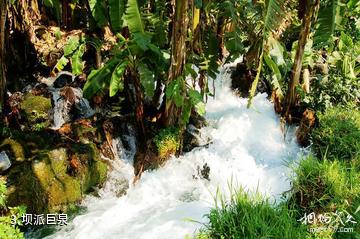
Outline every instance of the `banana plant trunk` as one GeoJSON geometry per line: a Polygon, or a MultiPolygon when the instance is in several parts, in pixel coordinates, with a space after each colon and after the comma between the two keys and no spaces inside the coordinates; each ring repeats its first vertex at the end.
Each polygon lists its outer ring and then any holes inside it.
{"type": "Polygon", "coordinates": [[[4,104],[4,99],[6,87],[5,65],[5,25],[6,21],[7,5],[7,0],[1,0],[0,3],[0,112],[2,111],[4,104]]]}
{"type": "MultiPolygon", "coordinates": [[[[186,41],[188,26],[187,10],[188,10],[188,0],[175,0],[175,12],[172,24],[171,49],[171,62],[169,71],[168,76],[168,84],[172,81],[177,79],[183,72],[184,67],[186,59],[186,41]]],[[[176,125],[178,122],[180,111],[181,109],[177,108],[174,103],[170,101],[171,102],[166,102],[166,105],[163,117],[163,122],[164,126],[176,125]]]]}
{"type": "Polygon", "coordinates": [[[302,20],[302,24],[297,47],[296,52],[294,63],[292,69],[291,78],[289,82],[288,89],[286,97],[284,101],[284,105],[282,115],[287,121],[291,121],[292,119],[291,115],[295,105],[297,96],[296,91],[296,87],[299,86],[302,67],[302,61],[304,53],[305,46],[311,29],[311,23],[314,17],[319,6],[320,2],[319,0],[306,0],[306,6],[305,13],[302,20]]]}
{"type": "Polygon", "coordinates": [[[67,30],[71,30],[72,28],[72,22],[71,9],[68,0],[63,0],[62,3],[62,20],[61,18],[62,26],[67,30]]]}
{"type": "Polygon", "coordinates": [[[134,83],[135,97],[135,116],[138,129],[139,141],[140,146],[145,146],[146,138],[146,133],[144,123],[144,105],[143,107],[144,97],[141,88],[140,78],[138,72],[134,69],[130,69],[130,76],[134,83]]]}
{"type": "Polygon", "coordinates": [[[220,16],[218,20],[217,31],[217,35],[219,47],[218,60],[221,62],[223,62],[224,58],[225,44],[224,36],[225,34],[225,20],[223,16],[220,16]]]}

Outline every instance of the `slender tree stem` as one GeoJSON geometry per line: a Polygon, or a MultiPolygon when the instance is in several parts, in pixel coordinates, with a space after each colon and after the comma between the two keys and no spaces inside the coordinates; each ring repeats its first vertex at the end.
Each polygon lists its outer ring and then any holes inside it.
{"type": "Polygon", "coordinates": [[[301,31],[299,36],[298,45],[296,51],[295,59],[293,64],[291,78],[289,82],[289,86],[286,97],[284,102],[283,115],[286,119],[291,121],[291,109],[295,106],[296,100],[296,88],[299,84],[300,80],[302,65],[302,61],[304,53],[305,47],[311,28],[311,24],[314,14],[316,14],[316,9],[318,9],[318,5],[320,4],[320,0],[307,0],[306,11],[302,21],[301,31]]]}
{"type": "Polygon", "coordinates": [[[4,99],[6,87],[5,63],[5,25],[6,21],[7,5],[7,0],[1,0],[0,3],[0,110],[1,112],[4,104],[4,99]]]}
{"type": "MultiPolygon", "coordinates": [[[[172,28],[171,47],[171,61],[168,78],[168,83],[176,79],[182,74],[186,59],[186,41],[188,25],[187,11],[188,9],[188,2],[185,0],[175,0],[175,11],[172,28]]],[[[166,103],[163,121],[164,125],[168,126],[177,124],[179,109],[178,110],[172,101],[166,103]]]]}

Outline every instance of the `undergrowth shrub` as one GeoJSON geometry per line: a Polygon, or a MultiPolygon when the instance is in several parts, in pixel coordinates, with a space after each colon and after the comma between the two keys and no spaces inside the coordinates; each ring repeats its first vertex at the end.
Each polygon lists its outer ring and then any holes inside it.
{"type": "Polygon", "coordinates": [[[302,97],[302,102],[306,108],[310,108],[314,110],[322,112],[329,108],[341,105],[342,106],[347,106],[353,104],[353,103],[358,104],[360,103],[360,81],[357,79],[348,78],[336,72],[332,72],[330,75],[322,76],[324,75],[319,75],[312,80],[311,84],[312,84],[310,92],[306,94],[303,92],[299,92],[302,97]]]}
{"type": "Polygon", "coordinates": [[[326,160],[319,160],[312,156],[309,156],[300,162],[299,167],[295,170],[296,176],[293,182],[293,190],[291,199],[299,206],[301,213],[308,212],[322,212],[333,211],[347,207],[349,203],[353,201],[360,193],[360,173],[353,167],[349,167],[344,163],[336,160],[332,161],[326,160]]]}
{"type": "Polygon", "coordinates": [[[294,216],[294,211],[287,208],[284,204],[276,205],[271,204],[268,199],[264,198],[258,194],[249,194],[241,190],[231,192],[231,199],[228,204],[221,195],[216,199],[216,207],[207,215],[209,222],[206,226],[196,237],[196,239],[206,239],[210,238],[214,239],[221,238],[231,239],[244,238],[252,239],[267,238],[280,238],[285,239],[308,238],[307,235],[306,226],[300,224],[294,216]]]}
{"type": "MultiPolygon", "coordinates": [[[[316,216],[335,213],[347,212],[354,217],[356,222],[360,222],[359,213],[355,211],[360,205],[360,172],[353,166],[338,160],[318,160],[313,156],[309,156],[300,162],[299,167],[295,170],[296,176],[293,182],[293,188],[288,203],[290,205],[297,210],[297,217],[300,218],[307,214],[315,213],[316,216]]],[[[335,227],[346,226],[358,228],[352,233],[334,233],[331,229],[313,234],[314,238],[324,239],[329,238],[360,238],[360,232],[357,224],[341,225],[333,220],[330,225],[318,222],[313,225],[309,225],[315,227],[327,227],[331,225],[335,227]]]]}
{"type": "Polygon", "coordinates": [[[179,139],[180,141],[179,131],[177,128],[171,127],[170,128],[166,128],[159,131],[159,132],[154,138],[154,142],[156,146],[156,149],[160,158],[163,159],[167,159],[171,154],[175,154],[179,148],[180,144],[179,139]]]}
{"type": "Polygon", "coordinates": [[[350,160],[359,160],[360,152],[360,111],[355,109],[346,109],[338,107],[330,108],[323,113],[318,113],[319,126],[312,131],[311,138],[313,143],[312,148],[318,157],[324,156],[329,159],[350,160]]]}
{"type": "Polygon", "coordinates": [[[13,225],[13,220],[15,219],[11,216],[13,215],[17,218],[16,223],[18,225],[22,225],[22,221],[20,220],[21,216],[25,213],[25,207],[23,206],[15,207],[11,207],[7,208],[6,205],[6,195],[7,189],[5,183],[5,181],[0,178],[0,238],[3,239],[22,239],[24,238],[24,234],[20,231],[19,227],[15,225],[13,225]]]}

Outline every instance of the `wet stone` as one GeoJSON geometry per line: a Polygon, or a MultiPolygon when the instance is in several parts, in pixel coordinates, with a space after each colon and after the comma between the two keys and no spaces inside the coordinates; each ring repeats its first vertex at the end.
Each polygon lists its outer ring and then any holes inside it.
{"type": "Polygon", "coordinates": [[[10,168],[11,164],[11,162],[9,158],[6,153],[7,152],[2,151],[0,154],[0,172],[3,172],[10,168]]]}
{"type": "Polygon", "coordinates": [[[61,88],[70,85],[73,81],[74,76],[69,72],[61,72],[57,77],[54,82],[53,86],[56,88],[61,88]]]}

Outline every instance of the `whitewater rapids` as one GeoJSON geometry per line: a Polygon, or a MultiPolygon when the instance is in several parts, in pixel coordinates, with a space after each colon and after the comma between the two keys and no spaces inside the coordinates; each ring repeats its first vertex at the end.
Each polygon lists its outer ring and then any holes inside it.
{"type": "MultiPolygon", "coordinates": [[[[209,125],[201,130],[201,135],[212,138],[211,143],[206,147],[197,148],[178,158],[172,158],[161,168],[157,170],[144,172],[141,179],[135,186],[131,185],[125,196],[117,197],[117,189],[125,177],[131,181],[133,176],[133,170],[132,163],[133,153],[124,151],[120,141],[115,141],[114,145],[119,149],[119,159],[114,164],[114,170],[110,173],[108,182],[99,192],[100,197],[88,196],[83,204],[87,209],[85,213],[77,216],[65,227],[59,228],[58,232],[46,238],[59,239],[101,239],[183,239],[187,235],[193,235],[202,225],[187,219],[203,222],[208,221],[204,216],[214,204],[214,196],[218,188],[226,194],[230,182],[235,186],[241,186],[248,190],[253,191],[257,190],[275,200],[280,200],[282,193],[290,189],[290,183],[289,178],[292,172],[289,165],[299,159],[301,152],[295,141],[292,131],[288,132],[285,138],[281,129],[279,117],[274,112],[272,103],[268,101],[265,94],[259,94],[254,98],[252,107],[247,109],[247,99],[242,99],[232,93],[230,86],[229,74],[226,68],[218,75],[215,100],[210,98],[206,106],[206,115],[209,125]],[[210,167],[209,181],[198,176],[198,167],[202,168],[205,163],[210,167]]],[[[134,141],[130,136],[128,141],[134,141]]],[[[134,146],[134,142],[129,142],[134,146]]]]}

